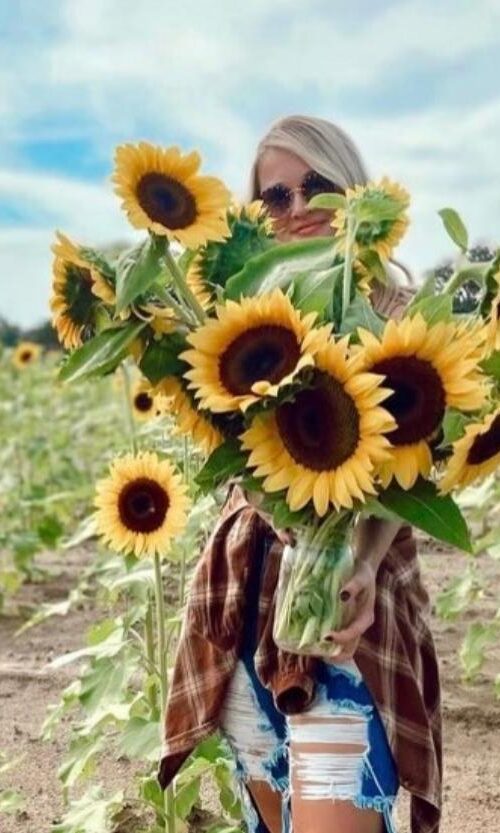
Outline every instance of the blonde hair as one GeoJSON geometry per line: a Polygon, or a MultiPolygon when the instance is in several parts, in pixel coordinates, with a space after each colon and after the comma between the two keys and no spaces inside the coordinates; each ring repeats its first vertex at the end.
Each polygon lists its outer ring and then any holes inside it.
{"type": "MultiPolygon", "coordinates": [[[[351,138],[337,125],[324,119],[298,115],[292,115],[280,119],[273,123],[258,145],[250,176],[250,200],[259,199],[260,193],[258,166],[263,153],[269,148],[279,148],[296,154],[320,174],[345,189],[367,184],[369,177],[360,153],[351,138]]],[[[399,284],[400,278],[395,266],[403,272],[408,283],[414,286],[414,279],[407,267],[395,259],[391,259],[386,268],[389,281],[394,284],[399,284]]]]}

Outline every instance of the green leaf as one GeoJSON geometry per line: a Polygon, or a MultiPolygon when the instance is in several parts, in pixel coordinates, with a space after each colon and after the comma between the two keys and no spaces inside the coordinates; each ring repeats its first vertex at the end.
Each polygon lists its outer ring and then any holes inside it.
{"type": "Polygon", "coordinates": [[[489,357],[481,362],[480,365],[484,372],[489,376],[490,376],[498,382],[500,382],[500,351],[494,351],[489,357]]]}
{"type": "Polygon", "coordinates": [[[121,255],[116,266],[117,277],[116,290],[116,309],[117,315],[121,312],[140,295],[142,295],[151,288],[163,270],[162,258],[164,254],[166,243],[165,239],[151,234],[146,240],[121,255]]]}
{"type": "Polygon", "coordinates": [[[114,629],[109,636],[98,643],[57,657],[49,663],[49,668],[59,668],[71,663],[76,660],[93,657],[115,657],[126,645],[123,625],[114,629]]]}
{"type": "Polygon", "coordinates": [[[497,643],[500,635],[500,622],[492,622],[486,625],[478,622],[469,625],[465,638],[460,649],[459,654],[461,665],[464,671],[465,679],[470,680],[474,678],[480,670],[485,660],[486,648],[497,643]]]}
{"type": "Polygon", "coordinates": [[[439,540],[443,541],[468,552],[472,552],[472,547],[466,523],[457,505],[451,497],[439,495],[434,484],[419,477],[414,487],[407,491],[394,482],[384,491],[380,493],[378,500],[381,505],[401,518],[439,540]]]}
{"type": "Polygon", "coordinates": [[[103,375],[116,368],[126,354],[126,349],[146,326],[146,322],[136,321],[122,326],[106,330],[87,342],[71,354],[59,373],[59,378],[66,382],[76,382],[92,376],[103,375]]]}
{"type": "Polygon", "coordinates": [[[342,280],[343,266],[341,265],[313,273],[305,273],[293,281],[293,304],[305,314],[313,312],[323,313],[331,301],[333,296],[334,288],[337,282],[342,280]]]}
{"type": "Polygon", "coordinates": [[[66,788],[72,787],[80,778],[89,777],[94,771],[96,757],[104,747],[105,737],[101,735],[96,737],[78,737],[71,744],[69,752],[58,770],[58,776],[66,788]]]}
{"type": "Polygon", "coordinates": [[[430,272],[414,296],[406,311],[411,314],[413,307],[417,305],[423,299],[436,296],[436,280],[434,272],[430,272]]]}
{"type": "Polygon", "coordinates": [[[439,594],[436,599],[436,612],[442,619],[449,620],[457,619],[458,615],[466,610],[479,598],[481,598],[481,584],[478,578],[477,569],[473,563],[469,563],[464,574],[456,577],[449,585],[446,589],[439,594]]]}
{"type": "Polygon", "coordinates": [[[346,205],[346,198],[343,194],[326,193],[322,194],[315,195],[308,203],[307,206],[310,209],[320,209],[331,210],[344,209],[346,205]]]}
{"type": "Polygon", "coordinates": [[[156,811],[160,811],[163,815],[165,807],[164,793],[160,785],[156,776],[150,778],[146,778],[142,781],[140,791],[141,789],[141,795],[145,801],[154,807],[156,811]]]}
{"type": "Polygon", "coordinates": [[[442,220],[446,231],[453,242],[464,252],[466,252],[468,247],[468,232],[459,214],[453,208],[445,207],[438,212],[438,213],[442,220]]]}
{"type": "Polygon", "coordinates": [[[450,445],[460,438],[464,433],[465,427],[467,424],[467,417],[461,412],[452,408],[447,408],[442,422],[443,434],[443,440],[439,447],[445,447],[450,445]]]}
{"type": "Polygon", "coordinates": [[[185,820],[195,804],[199,798],[201,781],[199,777],[192,780],[178,789],[175,793],[175,815],[183,820],[185,820]]]}
{"type": "Polygon", "coordinates": [[[423,297],[420,301],[412,303],[408,310],[409,314],[413,316],[419,312],[430,327],[440,321],[446,321],[448,322],[453,320],[453,297],[446,295],[434,295],[436,296],[423,297]]]}
{"type": "Polygon", "coordinates": [[[341,334],[346,334],[355,332],[358,327],[366,329],[378,336],[381,334],[384,328],[384,323],[380,317],[376,314],[372,306],[366,298],[357,292],[347,309],[339,330],[341,334]]]}
{"type": "Polygon", "coordinates": [[[243,269],[228,280],[225,289],[225,297],[236,300],[243,296],[257,295],[270,291],[276,287],[286,290],[292,281],[305,273],[311,274],[316,271],[322,271],[330,267],[333,263],[334,251],[333,238],[316,238],[307,241],[290,243],[277,245],[268,251],[249,260],[243,269]]]}
{"type": "Polygon", "coordinates": [[[119,747],[123,754],[132,759],[138,759],[152,761],[156,761],[160,753],[161,742],[160,739],[160,726],[158,722],[149,720],[139,717],[132,717],[122,733],[120,740],[119,747]]]}
{"type": "Polygon", "coordinates": [[[247,457],[245,453],[241,451],[240,445],[238,441],[233,439],[228,439],[211,454],[199,473],[195,476],[195,481],[202,491],[206,493],[233,476],[239,473],[244,469],[247,457]]]}
{"type": "Polygon", "coordinates": [[[184,337],[179,333],[173,333],[162,337],[160,340],[154,340],[150,341],[141,359],[139,366],[141,371],[152,384],[156,384],[168,375],[180,375],[186,366],[178,357],[181,352],[188,347],[184,337]]]}
{"type": "Polygon", "coordinates": [[[45,516],[39,523],[37,527],[37,532],[41,542],[48,547],[53,548],[56,546],[58,541],[64,530],[63,527],[57,517],[53,516],[45,516]]]}
{"type": "Polygon", "coordinates": [[[117,812],[123,803],[123,792],[119,791],[109,798],[104,798],[100,787],[94,786],[78,799],[73,799],[67,813],[63,816],[62,821],[52,826],[52,833],[109,833],[112,815],[117,812]]]}
{"type": "Polygon", "coordinates": [[[79,694],[79,701],[89,715],[111,703],[116,703],[121,695],[128,676],[132,673],[132,669],[122,662],[117,662],[109,658],[103,658],[95,663],[81,678],[81,686],[79,694]]]}
{"type": "Polygon", "coordinates": [[[372,249],[362,249],[357,256],[357,258],[378,281],[386,285],[388,279],[386,270],[382,261],[377,252],[372,249]]]}
{"type": "Polygon", "coordinates": [[[20,792],[10,789],[0,790],[0,813],[4,813],[9,814],[14,813],[21,809],[25,801],[24,797],[20,792]]]}

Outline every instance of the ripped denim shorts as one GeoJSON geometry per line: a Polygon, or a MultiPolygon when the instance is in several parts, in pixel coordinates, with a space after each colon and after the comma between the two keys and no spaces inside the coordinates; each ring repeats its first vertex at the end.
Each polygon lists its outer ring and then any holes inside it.
{"type": "Polygon", "coordinates": [[[392,812],[399,786],[397,770],[378,711],[354,661],[337,665],[321,662],[317,673],[315,698],[306,711],[286,718],[275,708],[270,692],[260,684],[252,664],[239,660],[225,699],[221,716],[221,731],[228,741],[234,755],[238,782],[249,833],[266,833],[266,828],[245,785],[248,780],[264,780],[282,795],[282,833],[293,833],[290,796],[295,792],[306,802],[330,798],[334,801],[348,800],[361,809],[374,809],[383,815],[386,833],[396,833],[392,812]],[[347,745],[350,751],[335,751],[339,744],[347,745]]]}

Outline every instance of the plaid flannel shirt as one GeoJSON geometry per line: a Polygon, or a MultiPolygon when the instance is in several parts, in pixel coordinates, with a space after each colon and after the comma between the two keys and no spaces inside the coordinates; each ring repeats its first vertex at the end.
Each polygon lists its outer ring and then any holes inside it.
{"type": "MultiPolygon", "coordinates": [[[[277,648],[272,637],[275,594],[283,545],[262,515],[248,503],[240,488],[234,486],[194,573],[175,661],[165,717],[162,755],[158,778],[165,789],[196,745],[218,728],[218,721],[225,694],[237,661],[245,612],[246,582],[256,548],[264,545],[267,549],[260,592],[255,667],[261,682],[272,691],[277,708],[288,715],[305,709],[314,697],[316,658],[290,654],[277,648]]],[[[378,708],[403,787],[411,793],[411,833],[438,833],[441,812],[442,748],[439,668],[429,624],[430,600],[422,584],[415,543],[410,526],[402,526],[378,569],[374,624],[362,635],[354,658],[378,708]]],[[[384,290],[385,296],[376,306],[387,315],[396,316],[409,297],[400,291],[397,296],[384,290]]]]}

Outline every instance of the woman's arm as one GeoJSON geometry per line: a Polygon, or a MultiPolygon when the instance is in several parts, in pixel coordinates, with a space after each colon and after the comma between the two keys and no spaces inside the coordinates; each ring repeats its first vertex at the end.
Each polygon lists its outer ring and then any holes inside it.
{"type": "Polygon", "coordinates": [[[375,575],[377,574],[379,566],[387,553],[394,539],[402,524],[398,521],[391,521],[370,516],[361,518],[355,528],[354,547],[355,557],[357,562],[368,562],[373,568],[375,575]]]}

